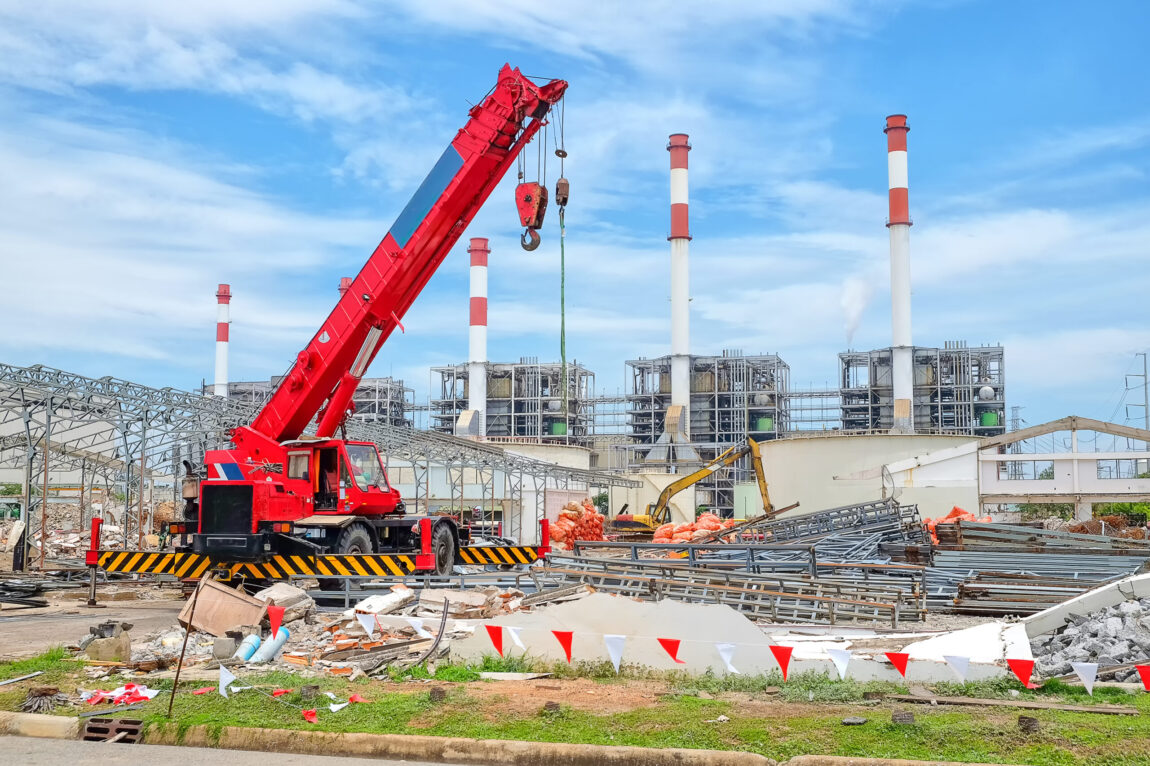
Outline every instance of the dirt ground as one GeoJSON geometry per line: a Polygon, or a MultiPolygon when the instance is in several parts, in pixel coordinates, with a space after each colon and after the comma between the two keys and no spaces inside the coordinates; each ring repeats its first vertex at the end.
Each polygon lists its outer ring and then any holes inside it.
{"type": "Polygon", "coordinates": [[[516,714],[527,715],[537,713],[547,701],[556,701],[575,709],[603,714],[621,712],[655,705],[661,695],[668,693],[670,686],[663,682],[631,680],[624,684],[601,684],[589,679],[557,679],[545,678],[529,681],[478,682],[466,684],[469,695],[484,700],[500,700],[500,707],[516,714]]]}

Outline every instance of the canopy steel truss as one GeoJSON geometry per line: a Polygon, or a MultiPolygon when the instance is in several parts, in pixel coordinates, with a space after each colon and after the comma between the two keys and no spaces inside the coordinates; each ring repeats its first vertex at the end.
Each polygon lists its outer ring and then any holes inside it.
{"type": "MultiPolygon", "coordinates": [[[[81,471],[81,480],[101,478],[124,494],[124,542],[139,532],[143,519],[132,519],[131,496],[140,491],[141,480],[153,476],[180,477],[184,460],[199,471],[205,450],[226,446],[231,429],[253,421],[258,408],[251,404],[169,388],[154,388],[111,377],[91,378],[40,365],[21,367],[0,363],[0,467],[25,469],[25,517],[31,534],[39,529],[39,514],[33,512],[44,499],[31,489],[45,470],[45,456],[52,471],[81,471]]],[[[347,438],[377,443],[387,463],[408,462],[423,477],[432,465],[447,467],[453,496],[464,497],[462,468],[476,469],[488,493],[494,493],[495,473],[500,473],[511,499],[521,502],[524,478],[537,489],[552,487],[639,487],[639,482],[621,476],[561,466],[509,452],[500,447],[444,434],[351,419],[347,426],[347,438]]],[[[538,491],[534,521],[542,517],[543,493],[538,491]]],[[[417,481],[415,501],[418,505],[428,483],[417,481]]]]}

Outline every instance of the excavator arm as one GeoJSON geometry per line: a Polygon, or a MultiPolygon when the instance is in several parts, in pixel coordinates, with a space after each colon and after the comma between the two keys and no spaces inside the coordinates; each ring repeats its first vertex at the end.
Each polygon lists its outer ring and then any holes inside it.
{"type": "MultiPolygon", "coordinates": [[[[772,510],[764,470],[762,464],[760,446],[754,439],[748,439],[745,445],[729,448],[705,466],[670,483],[663,489],[655,503],[649,508],[647,516],[652,527],[668,523],[670,519],[669,505],[672,498],[679,493],[701,481],[720,469],[728,467],[750,454],[755,473],[765,514],[770,514],[772,510]]],[[[643,517],[636,517],[636,521],[641,521],[643,517]]]]}
{"type": "Polygon", "coordinates": [[[317,437],[332,436],[346,418],[356,386],[389,336],[400,324],[404,315],[524,147],[543,125],[551,108],[564,94],[568,83],[558,79],[539,86],[516,69],[504,65],[494,89],[469,112],[470,119],[452,141],[306,348],[299,352],[292,367],[251,425],[239,428],[232,436],[238,448],[244,440],[280,442],[299,438],[318,414],[317,437]]]}

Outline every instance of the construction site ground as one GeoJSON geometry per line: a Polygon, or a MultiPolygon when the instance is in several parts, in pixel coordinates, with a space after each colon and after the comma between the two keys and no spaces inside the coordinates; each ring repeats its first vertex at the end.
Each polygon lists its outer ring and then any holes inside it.
{"type": "MultiPolygon", "coordinates": [[[[780,761],[801,754],[1031,764],[1150,764],[1150,696],[1113,688],[1096,688],[1093,698],[1080,688],[1050,681],[1042,690],[1019,692],[1017,683],[1002,681],[906,688],[895,684],[842,682],[817,675],[750,677],[616,676],[611,666],[541,667],[526,661],[490,657],[475,666],[440,664],[431,676],[421,667],[393,679],[306,678],[286,670],[244,675],[239,681],[258,688],[224,698],[215,693],[193,695],[191,690],[212,683],[203,679],[182,683],[171,720],[166,715],[171,680],[147,678],[148,686],[166,690],[132,714],[152,725],[231,727],[409,734],[488,739],[752,751],[780,761]],[[1099,705],[1114,703],[1138,709],[1139,715],[1106,715],[992,706],[969,707],[891,702],[883,694],[966,696],[1000,700],[1099,705]],[[479,672],[537,672],[550,669],[552,676],[530,680],[479,680],[479,672]],[[355,692],[369,701],[328,715],[324,690],[344,700],[355,692]],[[323,705],[301,699],[303,683],[319,684],[323,705]],[[1017,725],[1020,712],[1038,719],[1039,731],[1024,734],[1017,725]],[[307,724],[300,714],[305,705],[321,708],[319,724],[307,724]],[[913,712],[914,724],[893,724],[895,711],[913,712]],[[262,693],[277,688],[293,690],[276,701],[262,693]],[[444,689],[444,701],[433,702],[431,689],[444,689]],[[862,725],[843,725],[850,716],[868,719],[862,725]],[[559,703],[558,712],[548,712],[549,703],[559,703]]],[[[37,678],[0,687],[0,710],[17,711],[31,686],[50,684],[67,691],[94,686],[89,668],[60,650],[0,666],[0,681],[43,670],[37,678]]],[[[58,707],[55,715],[77,715],[83,708],[58,707]]]]}

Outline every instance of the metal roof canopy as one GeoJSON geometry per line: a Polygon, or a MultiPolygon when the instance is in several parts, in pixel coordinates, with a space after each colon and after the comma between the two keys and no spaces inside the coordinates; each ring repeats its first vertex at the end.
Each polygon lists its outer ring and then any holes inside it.
{"type": "MultiPolygon", "coordinates": [[[[22,367],[0,363],[0,467],[24,467],[29,478],[35,461],[42,465],[45,439],[53,469],[79,470],[83,467],[123,485],[126,497],[130,488],[139,484],[140,458],[143,453],[146,473],[161,473],[160,466],[168,466],[168,475],[179,476],[179,462],[185,460],[200,466],[205,449],[225,447],[231,429],[251,422],[259,408],[221,397],[205,396],[172,388],[154,388],[111,377],[92,378],[41,365],[22,367]]],[[[347,426],[348,438],[376,443],[389,461],[408,461],[420,475],[434,466],[446,466],[455,497],[463,498],[463,468],[479,470],[482,484],[492,486],[495,472],[504,472],[511,497],[521,500],[526,479],[538,494],[537,513],[542,511],[542,490],[548,486],[639,487],[639,482],[622,476],[561,466],[509,452],[502,448],[441,433],[420,431],[351,419],[347,426]]]]}

